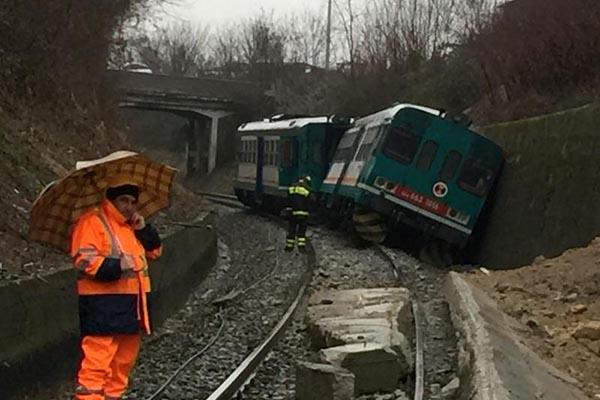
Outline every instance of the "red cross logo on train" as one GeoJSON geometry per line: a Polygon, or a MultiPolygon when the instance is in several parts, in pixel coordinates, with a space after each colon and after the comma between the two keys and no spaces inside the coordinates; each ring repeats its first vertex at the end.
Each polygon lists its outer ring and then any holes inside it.
{"type": "Polygon", "coordinates": [[[448,193],[448,189],[447,185],[443,182],[438,182],[434,184],[433,189],[433,193],[436,197],[441,198],[445,197],[448,193]]]}

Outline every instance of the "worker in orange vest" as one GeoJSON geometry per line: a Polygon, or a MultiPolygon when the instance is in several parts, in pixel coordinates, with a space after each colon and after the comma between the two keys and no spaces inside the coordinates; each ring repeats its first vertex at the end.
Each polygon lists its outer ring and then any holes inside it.
{"type": "Polygon", "coordinates": [[[137,359],[141,338],[141,331],[150,332],[147,298],[150,288],[147,259],[153,259],[160,256],[162,249],[161,241],[157,231],[136,212],[140,191],[139,187],[125,179],[107,189],[106,198],[100,206],[82,215],[75,224],[71,238],[71,254],[78,272],[77,289],[79,296],[79,308],[82,358],[78,373],[75,400],[111,400],[121,398],[127,387],[130,373],[137,359]]]}

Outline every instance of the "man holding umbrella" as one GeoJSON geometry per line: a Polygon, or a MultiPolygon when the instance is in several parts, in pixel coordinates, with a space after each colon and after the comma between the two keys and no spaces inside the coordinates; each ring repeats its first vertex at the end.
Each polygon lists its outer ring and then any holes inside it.
{"type": "Polygon", "coordinates": [[[159,257],[161,250],[161,242],[157,231],[136,212],[140,188],[126,179],[106,189],[106,199],[99,208],[84,214],[75,225],[72,236],[71,253],[79,275],[77,285],[79,304],[81,335],[81,345],[83,356],[77,378],[76,398],[80,400],[119,399],[126,389],[130,372],[137,358],[141,339],[140,328],[149,333],[150,328],[147,305],[144,299],[150,288],[150,284],[146,259],[159,257]]]}
{"type": "Polygon", "coordinates": [[[77,274],[82,357],[77,376],[76,400],[115,400],[121,398],[127,387],[129,376],[138,356],[142,332],[151,333],[147,301],[150,285],[147,260],[159,257],[162,250],[161,241],[156,229],[146,222],[143,215],[148,216],[167,206],[174,170],[151,161],[136,153],[118,152],[103,159],[78,164],[77,170],[45,190],[34,204],[30,229],[30,238],[52,244],[64,250],[69,248],[77,274]]]}

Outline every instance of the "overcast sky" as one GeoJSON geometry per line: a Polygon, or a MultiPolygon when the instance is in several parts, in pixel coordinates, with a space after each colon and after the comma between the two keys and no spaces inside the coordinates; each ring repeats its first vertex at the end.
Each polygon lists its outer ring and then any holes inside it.
{"type": "MultiPolygon", "coordinates": [[[[164,20],[171,20],[175,17],[192,22],[199,22],[214,26],[218,26],[233,21],[239,21],[257,14],[262,8],[266,11],[273,11],[275,17],[308,9],[322,11],[324,16],[326,16],[327,6],[327,0],[179,0],[180,6],[167,8],[167,15],[172,15],[163,17],[164,20]]],[[[357,3],[360,3],[364,0],[358,0],[357,3]]]]}

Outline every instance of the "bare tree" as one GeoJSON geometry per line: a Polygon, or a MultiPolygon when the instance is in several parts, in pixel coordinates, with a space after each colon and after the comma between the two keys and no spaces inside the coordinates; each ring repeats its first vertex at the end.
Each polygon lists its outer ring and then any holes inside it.
{"type": "Polygon", "coordinates": [[[283,63],[285,59],[284,46],[285,39],[284,35],[274,21],[271,15],[262,12],[254,18],[248,21],[242,28],[241,47],[243,56],[248,65],[250,78],[263,82],[271,81],[276,71],[283,63]]]}
{"type": "Polygon", "coordinates": [[[488,27],[491,22],[492,18],[495,14],[499,5],[508,0],[458,0],[455,9],[457,19],[456,30],[456,35],[462,42],[469,38],[480,34],[488,27]]]}
{"type": "Polygon", "coordinates": [[[318,66],[325,64],[323,58],[326,41],[326,22],[324,18],[313,11],[306,10],[301,13],[290,16],[283,21],[284,30],[286,38],[286,61],[307,63],[318,66]]]}
{"type": "Polygon", "coordinates": [[[343,39],[345,43],[347,58],[351,77],[354,77],[355,69],[357,58],[357,54],[358,32],[356,28],[356,22],[358,15],[354,6],[353,5],[352,0],[345,0],[343,4],[335,0],[334,3],[338,13],[338,15],[342,23],[343,35],[343,39]]]}
{"type": "Polygon", "coordinates": [[[211,51],[215,70],[212,72],[217,76],[225,78],[236,78],[247,77],[247,71],[242,50],[242,37],[241,32],[238,26],[229,25],[221,28],[211,39],[212,44],[211,51]]]}
{"type": "Polygon", "coordinates": [[[197,76],[203,74],[207,67],[209,49],[207,45],[208,35],[208,28],[184,22],[179,22],[163,28],[157,28],[155,32],[132,39],[131,44],[135,58],[148,65],[154,71],[170,75],[187,76],[197,76]]]}

